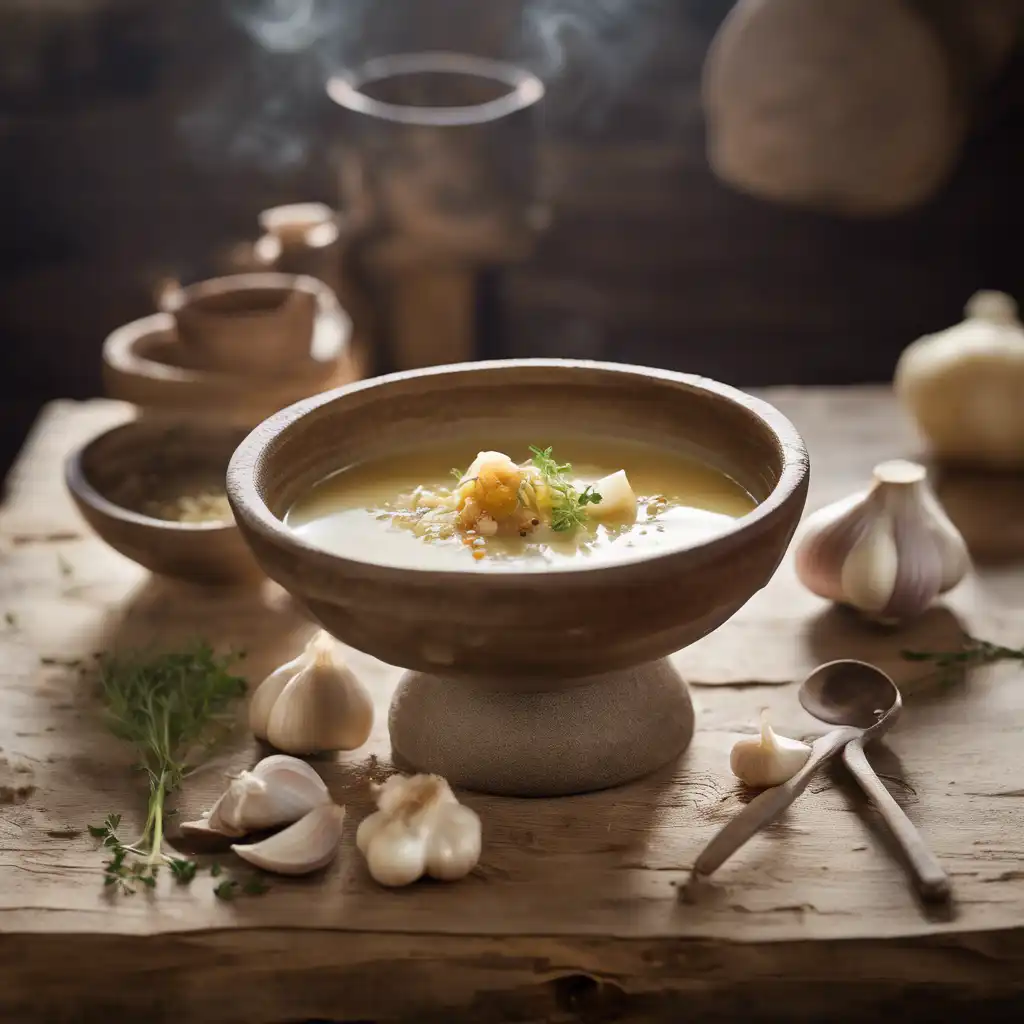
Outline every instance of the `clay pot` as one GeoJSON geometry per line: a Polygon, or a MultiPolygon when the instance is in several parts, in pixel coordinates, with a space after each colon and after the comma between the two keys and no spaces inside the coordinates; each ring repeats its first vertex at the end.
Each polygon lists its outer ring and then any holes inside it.
{"type": "Polygon", "coordinates": [[[173,316],[181,345],[188,350],[191,363],[207,369],[262,376],[275,375],[310,360],[321,285],[313,278],[275,273],[251,273],[212,279],[181,288],[167,288],[161,295],[162,309],[173,316]]]}

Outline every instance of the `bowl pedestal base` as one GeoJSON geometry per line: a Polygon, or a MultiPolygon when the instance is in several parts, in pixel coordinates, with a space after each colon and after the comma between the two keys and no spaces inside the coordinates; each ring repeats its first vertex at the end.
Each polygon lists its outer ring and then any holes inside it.
{"type": "Polygon", "coordinates": [[[694,710],[687,685],[668,659],[579,681],[576,686],[545,692],[528,692],[456,681],[408,670],[398,684],[390,707],[389,724],[393,758],[400,770],[439,773],[454,785],[477,791],[511,796],[558,796],[610,788],[642,777],[676,758],[688,746],[694,732],[694,710]]]}

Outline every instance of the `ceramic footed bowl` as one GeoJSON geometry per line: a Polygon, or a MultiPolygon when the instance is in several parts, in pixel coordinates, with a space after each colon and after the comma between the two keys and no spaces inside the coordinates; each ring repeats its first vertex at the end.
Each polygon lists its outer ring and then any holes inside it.
{"type": "Polygon", "coordinates": [[[252,432],[238,448],[228,469],[228,493],[239,526],[265,572],[298,599],[329,632],[348,644],[391,664],[499,690],[551,690],[586,678],[655,661],[690,644],[725,622],[773,576],[801,516],[808,483],[807,452],[795,428],[771,406],[735,389],[703,378],[625,365],[556,360],[513,360],[439,367],[381,377],[306,399],[272,416],[252,432]],[[733,477],[759,501],[757,507],[713,539],[661,549],[611,564],[508,572],[409,569],[326,553],[302,541],[282,520],[291,505],[315,483],[342,467],[434,440],[463,437],[472,444],[489,427],[527,422],[540,438],[571,421],[573,432],[632,439],[697,454],[733,477]]]}

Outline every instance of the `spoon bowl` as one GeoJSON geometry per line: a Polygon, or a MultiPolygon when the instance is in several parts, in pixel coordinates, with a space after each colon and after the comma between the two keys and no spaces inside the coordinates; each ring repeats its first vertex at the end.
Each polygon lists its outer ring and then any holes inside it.
{"type": "Polygon", "coordinates": [[[798,698],[805,710],[818,720],[834,725],[843,725],[873,730],[873,737],[879,733],[875,728],[885,720],[887,728],[891,726],[902,709],[902,698],[893,680],[882,670],[868,663],[844,658],[821,665],[806,678],[799,689],[798,698]]]}

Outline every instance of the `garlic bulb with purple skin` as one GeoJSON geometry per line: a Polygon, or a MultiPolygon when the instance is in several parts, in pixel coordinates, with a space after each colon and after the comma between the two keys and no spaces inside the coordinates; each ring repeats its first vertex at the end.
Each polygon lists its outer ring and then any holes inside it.
{"type": "Polygon", "coordinates": [[[875,466],[871,488],[816,511],[806,520],[795,553],[797,575],[804,585],[820,597],[855,608],[873,620],[891,625],[918,617],[940,596],[961,581],[971,565],[966,544],[928,486],[924,467],[910,461],[892,460],[875,466]]]}

